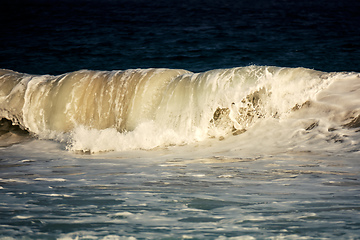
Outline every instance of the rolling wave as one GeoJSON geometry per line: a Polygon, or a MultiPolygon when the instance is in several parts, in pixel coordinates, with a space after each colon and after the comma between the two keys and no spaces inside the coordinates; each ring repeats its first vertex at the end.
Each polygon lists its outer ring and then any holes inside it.
{"type": "Polygon", "coordinates": [[[10,70],[0,70],[0,118],[7,119],[39,138],[55,139],[69,142],[69,149],[87,151],[91,152],[140,148],[149,149],[160,146],[184,144],[212,138],[224,139],[228,136],[241,134],[252,129],[259,122],[271,119],[279,122],[290,119],[307,132],[322,124],[326,125],[329,132],[333,129],[344,128],[358,128],[360,124],[360,78],[358,73],[328,73],[302,68],[287,68],[263,66],[248,66],[228,69],[218,69],[200,73],[195,73],[178,69],[135,69],[112,71],[101,71],[81,70],[56,76],[46,75],[33,75],[15,72],[10,70]]]}

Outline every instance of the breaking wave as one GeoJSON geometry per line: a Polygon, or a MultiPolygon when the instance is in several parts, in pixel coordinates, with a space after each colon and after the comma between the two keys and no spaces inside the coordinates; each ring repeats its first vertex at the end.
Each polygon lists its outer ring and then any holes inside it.
{"type": "Polygon", "coordinates": [[[150,149],[163,146],[188,144],[211,138],[223,139],[233,135],[239,135],[256,128],[259,122],[274,121],[281,124],[294,123],[293,133],[299,130],[310,131],[321,126],[330,133],[339,128],[360,128],[360,77],[358,73],[329,73],[303,68],[287,68],[263,66],[248,66],[228,69],[218,69],[200,73],[193,73],[185,70],[171,69],[133,69],[122,71],[99,71],[81,70],[56,76],[46,75],[31,75],[4,69],[0,71],[0,118],[9,120],[37,137],[67,142],[69,150],[96,152],[102,151],[138,149],[150,149]]]}

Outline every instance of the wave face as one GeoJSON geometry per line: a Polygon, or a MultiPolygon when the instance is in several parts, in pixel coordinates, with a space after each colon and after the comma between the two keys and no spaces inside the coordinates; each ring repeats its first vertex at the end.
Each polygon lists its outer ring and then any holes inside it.
{"type": "Polygon", "coordinates": [[[300,130],[307,131],[326,128],[330,135],[335,129],[360,127],[360,78],[358,73],[328,73],[302,68],[287,68],[260,66],[250,66],[229,69],[220,69],[199,73],[193,73],[185,70],[167,69],[133,69],[122,71],[99,71],[81,70],[56,76],[46,75],[30,75],[7,70],[0,70],[0,118],[7,118],[38,137],[66,141],[70,150],[77,150],[95,152],[103,151],[137,149],[151,149],[157,147],[190,143],[212,138],[224,139],[229,136],[238,135],[257,128],[263,123],[275,121],[283,127],[292,126],[291,135],[300,130]]]}

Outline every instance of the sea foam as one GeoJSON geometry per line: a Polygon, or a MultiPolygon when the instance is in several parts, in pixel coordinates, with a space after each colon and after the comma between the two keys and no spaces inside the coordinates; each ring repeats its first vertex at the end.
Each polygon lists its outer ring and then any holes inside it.
{"type": "MultiPolygon", "coordinates": [[[[227,69],[217,69],[200,73],[192,73],[186,70],[172,69],[133,69],[122,71],[98,71],[82,70],[57,76],[45,75],[39,76],[19,73],[9,70],[0,70],[0,117],[8,119],[38,137],[67,142],[69,150],[87,152],[118,151],[134,149],[147,149],[192,143],[214,138],[222,140],[233,135],[239,135],[258,127],[274,123],[284,129],[292,125],[288,135],[302,136],[301,131],[308,132],[315,128],[326,135],[325,139],[333,135],[334,130],[359,127],[360,111],[360,78],[358,73],[328,73],[302,68],[288,68],[261,66],[250,66],[227,69]]],[[[268,131],[273,128],[268,126],[263,131],[268,131]]],[[[340,137],[332,137],[338,140],[343,141],[340,137]]]]}

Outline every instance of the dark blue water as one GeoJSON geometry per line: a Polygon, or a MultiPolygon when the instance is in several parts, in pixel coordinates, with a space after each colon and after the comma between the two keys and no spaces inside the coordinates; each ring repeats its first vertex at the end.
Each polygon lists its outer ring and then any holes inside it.
{"type": "Polygon", "coordinates": [[[212,69],[252,65],[271,65],[289,67],[296,67],[300,66],[325,71],[360,71],[360,1],[353,0],[305,1],[286,0],[264,1],[230,0],[226,1],[178,0],[83,0],[76,1],[59,0],[6,0],[1,3],[0,26],[1,31],[0,42],[0,67],[28,73],[43,74],[57,74],[82,69],[106,70],[156,67],[179,68],[197,72],[212,69]]]}

